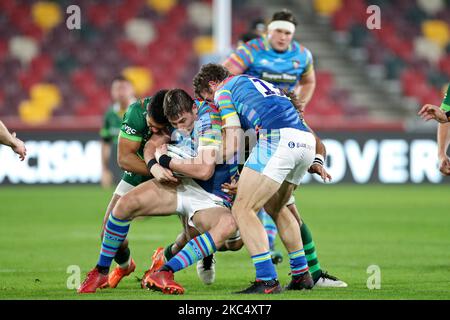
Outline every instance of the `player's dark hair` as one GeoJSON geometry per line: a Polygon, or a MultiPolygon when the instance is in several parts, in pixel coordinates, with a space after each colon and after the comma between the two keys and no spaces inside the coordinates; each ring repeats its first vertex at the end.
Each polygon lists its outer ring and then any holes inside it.
{"type": "Polygon", "coordinates": [[[164,99],[164,112],[165,116],[169,119],[173,119],[179,117],[182,113],[187,112],[192,112],[194,101],[188,93],[182,89],[173,89],[168,91],[164,99]]]}
{"type": "Polygon", "coordinates": [[[168,119],[167,118],[164,113],[164,107],[163,109],[164,100],[165,96],[169,90],[165,89],[162,89],[157,92],[152,96],[151,100],[147,106],[147,112],[148,116],[152,117],[155,122],[162,125],[168,125],[169,123],[168,119]]]}
{"type": "Polygon", "coordinates": [[[250,31],[245,33],[240,36],[240,40],[245,43],[256,38],[260,37],[259,35],[254,32],[250,31]]]}
{"type": "Polygon", "coordinates": [[[290,10],[286,9],[284,9],[281,11],[275,12],[272,17],[272,19],[271,21],[281,20],[288,21],[292,23],[296,26],[297,26],[297,21],[296,19],[290,10]]]}
{"type": "Polygon", "coordinates": [[[193,80],[194,91],[196,96],[201,97],[201,93],[205,91],[210,92],[209,83],[211,81],[216,82],[220,82],[232,75],[226,68],[219,64],[208,63],[202,66],[200,70],[196,75],[193,80]]]}

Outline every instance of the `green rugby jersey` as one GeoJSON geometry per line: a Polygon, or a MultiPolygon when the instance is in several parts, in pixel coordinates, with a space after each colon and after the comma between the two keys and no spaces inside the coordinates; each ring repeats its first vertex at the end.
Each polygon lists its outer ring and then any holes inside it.
{"type": "Polygon", "coordinates": [[[145,144],[149,139],[151,137],[151,133],[147,124],[146,118],[147,112],[147,106],[151,99],[151,97],[146,97],[146,98],[138,100],[129,106],[124,116],[120,130],[119,137],[142,143],[137,153],[138,156],[143,159],[143,151],[145,144]]]}
{"type": "Polygon", "coordinates": [[[117,144],[119,132],[121,127],[124,114],[120,109],[120,105],[116,103],[110,107],[104,115],[103,121],[103,125],[100,131],[100,136],[104,142],[110,142],[114,144],[117,144]]]}
{"type": "Polygon", "coordinates": [[[450,84],[448,88],[447,87],[447,92],[441,105],[441,109],[445,111],[445,112],[449,112],[450,110],[450,93],[449,95],[450,88],[450,84]]]}

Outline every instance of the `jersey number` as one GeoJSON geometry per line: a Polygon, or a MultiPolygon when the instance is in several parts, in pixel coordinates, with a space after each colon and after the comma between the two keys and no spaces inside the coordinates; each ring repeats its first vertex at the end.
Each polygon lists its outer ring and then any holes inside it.
{"type": "Polygon", "coordinates": [[[263,80],[256,78],[250,78],[250,79],[257,90],[265,97],[272,96],[274,95],[282,97],[286,97],[286,96],[282,90],[276,87],[272,84],[263,80]]]}

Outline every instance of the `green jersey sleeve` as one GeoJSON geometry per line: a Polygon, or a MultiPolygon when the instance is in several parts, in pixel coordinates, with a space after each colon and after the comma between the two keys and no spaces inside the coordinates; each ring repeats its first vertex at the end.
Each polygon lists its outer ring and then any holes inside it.
{"type": "Polygon", "coordinates": [[[134,103],[130,105],[125,114],[120,131],[119,137],[127,139],[138,142],[141,142],[148,131],[148,128],[146,120],[146,106],[148,102],[148,98],[143,100],[139,100],[134,103]]]}
{"type": "Polygon", "coordinates": [[[442,108],[445,112],[449,112],[450,110],[450,93],[449,95],[450,88],[450,84],[448,88],[447,87],[447,92],[441,105],[441,110],[442,108]]]}

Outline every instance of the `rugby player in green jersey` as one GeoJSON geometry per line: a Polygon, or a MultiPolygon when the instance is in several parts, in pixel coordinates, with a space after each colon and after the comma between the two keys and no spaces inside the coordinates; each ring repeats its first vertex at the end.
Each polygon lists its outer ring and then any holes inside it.
{"type": "Polygon", "coordinates": [[[419,112],[419,114],[424,120],[428,121],[433,119],[439,122],[437,132],[438,153],[439,163],[439,170],[443,175],[450,176],[450,160],[447,154],[447,150],[450,144],[450,96],[449,92],[450,90],[450,86],[449,86],[443,101],[440,107],[434,105],[428,104],[424,105],[419,112]]]}
{"type": "MultiPolygon", "coordinates": [[[[143,150],[146,143],[153,133],[157,133],[167,129],[168,122],[164,115],[162,106],[164,97],[167,90],[162,90],[157,92],[154,96],[141,99],[131,104],[125,113],[118,137],[118,149],[117,160],[120,167],[124,172],[121,180],[118,184],[107,207],[103,221],[101,235],[101,239],[103,239],[104,227],[110,213],[120,198],[129,191],[141,183],[150,179],[151,177],[143,158],[143,150]]],[[[114,259],[118,265],[110,274],[108,284],[110,287],[115,288],[121,279],[134,271],[136,266],[132,258],[128,246],[128,240],[125,239],[118,251],[114,259]]]]}
{"type": "Polygon", "coordinates": [[[116,183],[118,182],[113,178],[113,174],[110,169],[111,156],[117,152],[117,147],[118,137],[122,123],[123,117],[129,105],[136,101],[134,94],[132,84],[127,79],[122,76],[118,76],[113,81],[111,87],[111,95],[113,103],[104,114],[103,121],[103,125],[100,131],[101,143],[101,156],[102,166],[101,183],[102,187],[110,187],[114,181],[116,183]]]}

